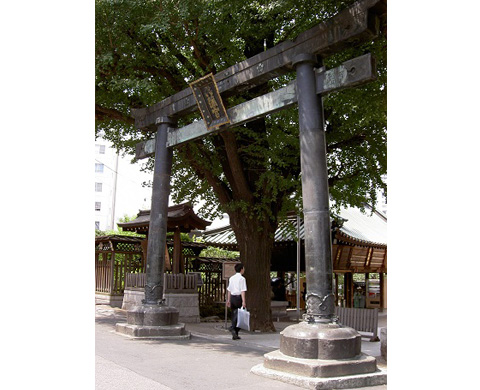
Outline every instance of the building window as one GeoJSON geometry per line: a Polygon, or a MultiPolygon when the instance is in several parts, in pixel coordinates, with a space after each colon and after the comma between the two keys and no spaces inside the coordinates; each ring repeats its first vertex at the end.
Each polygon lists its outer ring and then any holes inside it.
{"type": "Polygon", "coordinates": [[[101,209],[101,202],[95,202],[95,211],[100,211],[101,209]]]}
{"type": "Polygon", "coordinates": [[[104,164],[100,163],[95,163],[95,172],[98,173],[103,173],[104,168],[104,164]]]}
{"type": "Polygon", "coordinates": [[[96,230],[100,230],[100,221],[95,221],[95,228],[96,230]]]}
{"type": "Polygon", "coordinates": [[[96,182],[95,185],[95,191],[98,192],[102,192],[102,183],[100,183],[96,182]]]}
{"type": "Polygon", "coordinates": [[[97,154],[105,154],[105,145],[101,145],[97,144],[94,146],[96,146],[96,150],[97,154]]]}

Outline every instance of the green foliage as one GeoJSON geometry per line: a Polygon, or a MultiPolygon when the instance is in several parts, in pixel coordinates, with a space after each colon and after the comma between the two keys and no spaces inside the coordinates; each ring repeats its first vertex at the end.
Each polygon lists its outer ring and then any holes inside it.
{"type": "MultiPolygon", "coordinates": [[[[105,135],[121,152],[135,155],[135,143],[151,138],[151,134],[139,131],[133,126],[131,109],[150,106],[188,87],[189,83],[209,73],[213,74],[289,39],[327,19],[355,1],[351,0],[181,0],[96,0],[96,48],[96,131],[104,130],[105,135]]],[[[189,201],[193,206],[203,201],[199,214],[208,221],[226,212],[237,235],[237,242],[244,240],[243,250],[252,246],[247,238],[264,229],[271,237],[280,219],[290,210],[301,211],[301,178],[299,153],[297,108],[291,108],[227,131],[175,148],[171,185],[173,202],[178,203],[189,201]]],[[[324,98],[330,194],[337,206],[346,205],[362,207],[365,201],[374,205],[377,190],[387,191],[382,177],[386,172],[386,38],[382,35],[377,39],[324,58],[324,64],[328,69],[348,59],[370,52],[377,58],[378,80],[365,86],[334,93],[324,98]]],[[[225,98],[227,108],[284,86],[296,76],[293,72],[278,77],[246,92],[225,98]]],[[[257,272],[269,271],[269,259],[261,257],[259,248],[255,248],[244,260],[259,265],[257,272]]],[[[201,117],[197,113],[179,119],[179,127],[201,117]]],[[[270,286],[252,287],[251,293],[261,297],[260,290],[270,286]]],[[[263,246],[273,245],[273,240],[264,240],[263,246]]],[[[146,169],[154,168],[150,159],[146,169]]],[[[268,312],[259,306],[258,313],[268,312]]]]}
{"type": "Polygon", "coordinates": [[[202,257],[208,257],[225,258],[238,259],[239,255],[239,252],[227,250],[215,247],[207,247],[206,249],[202,250],[199,256],[202,257]]]}
{"type": "MultiPolygon", "coordinates": [[[[190,237],[188,233],[180,233],[180,237],[182,242],[189,242],[196,241],[190,237]]],[[[167,239],[173,240],[174,238],[174,232],[167,232],[167,239]]]]}
{"type": "Polygon", "coordinates": [[[347,50],[329,58],[326,64],[332,67],[348,59],[367,53],[372,53],[377,63],[377,79],[363,86],[346,90],[328,95],[324,100],[324,106],[326,114],[326,129],[330,192],[337,205],[351,205],[363,208],[363,203],[367,202],[375,207],[378,189],[382,191],[386,197],[387,189],[382,177],[387,171],[387,135],[386,130],[387,116],[386,37],[381,37],[360,47],[347,50]]]}
{"type": "MultiPolygon", "coordinates": [[[[210,72],[215,73],[286,39],[292,39],[307,29],[330,17],[354,1],[279,0],[275,1],[206,1],[96,0],[96,76],[97,130],[105,130],[105,137],[126,153],[134,154],[134,146],[138,141],[152,137],[136,130],[132,125],[131,108],[149,106],[187,87],[188,83],[210,72]]],[[[263,126],[252,124],[234,129],[239,154],[253,197],[250,201],[236,196],[226,202],[219,202],[219,192],[206,177],[198,172],[208,172],[230,191],[233,185],[225,173],[225,152],[217,135],[175,150],[172,184],[172,195],[175,202],[191,201],[194,205],[204,199],[199,215],[210,220],[224,213],[240,212],[253,218],[275,220],[301,204],[297,109],[293,108],[267,117],[263,126]],[[197,166],[192,166],[192,160],[196,160],[197,166]]],[[[365,86],[331,94],[324,99],[326,117],[330,192],[337,205],[347,204],[362,207],[364,202],[375,203],[377,189],[387,191],[381,177],[386,173],[386,39],[382,36],[376,40],[325,58],[325,66],[332,67],[343,61],[371,51],[378,62],[378,80],[365,86]]],[[[269,82],[261,93],[280,87],[293,78],[293,74],[279,77],[269,82]]],[[[251,93],[229,98],[228,104],[233,105],[253,97],[251,93]]],[[[198,113],[179,123],[199,117],[198,113]]]]}
{"type": "Polygon", "coordinates": [[[95,230],[95,235],[98,236],[117,235],[134,237],[145,238],[145,235],[138,234],[134,232],[127,231],[123,231],[121,229],[117,230],[104,230],[106,231],[95,230]]]}
{"type": "MultiPolygon", "coordinates": [[[[95,230],[95,236],[117,235],[145,238],[145,235],[138,234],[134,232],[127,231],[123,231],[123,229],[119,227],[118,230],[109,230],[103,231],[99,230],[95,230]]],[[[125,214],[123,217],[119,218],[119,222],[122,223],[128,222],[133,220],[136,219],[136,216],[129,216],[125,214]]]]}
{"type": "Polygon", "coordinates": [[[119,217],[119,222],[122,223],[130,222],[131,221],[135,220],[137,216],[136,215],[134,216],[129,216],[126,214],[124,214],[124,216],[120,218],[119,217]]]}

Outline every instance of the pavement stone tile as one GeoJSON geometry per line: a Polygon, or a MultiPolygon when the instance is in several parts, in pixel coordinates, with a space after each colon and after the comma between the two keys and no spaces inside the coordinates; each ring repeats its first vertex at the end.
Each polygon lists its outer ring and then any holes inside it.
{"type": "MultiPolygon", "coordinates": [[[[193,389],[197,390],[214,388],[218,390],[266,389],[291,390],[302,388],[295,385],[256,375],[251,372],[252,368],[262,363],[264,354],[279,349],[281,331],[295,322],[274,322],[277,332],[268,333],[240,331],[241,340],[232,340],[231,334],[225,327],[225,321],[211,322],[187,323],[186,328],[192,335],[191,340],[179,341],[134,340],[123,337],[115,332],[115,323],[126,322],[126,311],[105,305],[96,305],[95,315],[96,323],[96,390],[134,389],[143,390],[178,390],[193,389]],[[237,378],[232,383],[232,377],[237,378]]],[[[380,342],[370,342],[366,336],[362,341],[362,352],[377,358],[377,366],[386,371],[386,363],[380,356],[380,342]]],[[[357,388],[357,390],[387,390],[386,385],[357,388]]],[[[379,327],[386,325],[386,313],[379,320],[379,327]]]]}

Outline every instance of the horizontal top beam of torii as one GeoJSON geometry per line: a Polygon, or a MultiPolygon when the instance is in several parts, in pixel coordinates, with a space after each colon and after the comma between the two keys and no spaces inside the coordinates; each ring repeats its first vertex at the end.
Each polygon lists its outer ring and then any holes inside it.
{"type": "MultiPolygon", "coordinates": [[[[214,76],[220,93],[225,97],[251,88],[261,84],[276,76],[292,71],[292,61],[297,55],[305,53],[316,55],[327,55],[340,50],[344,47],[356,42],[363,42],[378,35],[380,19],[386,15],[386,0],[360,0],[331,18],[300,34],[292,41],[285,41],[265,51],[238,63],[218,73],[214,76]]],[[[139,129],[146,131],[156,131],[156,118],[169,116],[175,119],[197,110],[197,104],[190,88],[187,88],[147,108],[132,109],[132,114],[135,119],[135,126],[139,129]]]]}
{"type": "MultiPolygon", "coordinates": [[[[238,105],[227,110],[230,123],[214,131],[208,131],[203,120],[194,122],[181,128],[169,128],[167,138],[167,147],[172,147],[204,136],[222,131],[248,122],[288,107],[297,102],[296,81],[292,80],[287,86],[238,105]]],[[[316,71],[317,86],[316,93],[322,95],[335,91],[356,86],[374,80],[376,76],[374,62],[370,53],[347,61],[335,68],[326,71],[322,68],[316,71]]],[[[136,144],[136,160],[142,159],[155,154],[155,138],[136,144]]]]}

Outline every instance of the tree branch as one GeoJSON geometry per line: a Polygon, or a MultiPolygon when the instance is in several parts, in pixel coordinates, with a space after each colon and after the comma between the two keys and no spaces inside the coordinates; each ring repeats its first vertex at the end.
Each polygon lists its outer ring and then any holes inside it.
{"type": "Polygon", "coordinates": [[[357,134],[347,139],[340,141],[336,143],[328,144],[327,147],[327,153],[329,153],[336,149],[339,149],[344,148],[350,146],[356,146],[362,144],[365,140],[367,135],[363,134],[357,134]]]}
{"type": "Polygon", "coordinates": [[[216,73],[216,69],[210,66],[211,59],[206,52],[204,46],[199,46],[198,41],[199,29],[198,18],[193,19],[194,27],[194,33],[192,34],[187,21],[184,21],[183,26],[184,27],[189,44],[193,47],[193,56],[197,59],[197,63],[204,72],[209,72],[216,73]]]}
{"type": "MultiPolygon", "coordinates": [[[[178,82],[174,75],[170,72],[163,68],[152,66],[143,65],[139,66],[134,66],[133,69],[137,71],[140,71],[148,73],[155,77],[161,76],[165,78],[175,92],[179,92],[183,90],[185,86],[178,82]]],[[[182,76],[177,76],[180,77],[182,76]]]]}
{"type": "MultiPolygon", "coordinates": [[[[141,66],[134,66],[133,69],[146,72],[156,77],[160,75],[166,79],[174,90],[174,91],[178,92],[184,89],[185,86],[182,82],[183,78],[176,68],[175,70],[175,74],[168,70],[167,71],[165,66],[153,66],[143,65],[141,66]]],[[[126,35],[130,37],[133,42],[139,43],[143,46],[143,50],[151,55],[152,57],[157,56],[162,56],[162,53],[156,42],[149,42],[138,34],[137,31],[131,30],[127,30],[126,35]]]]}
{"type": "Polygon", "coordinates": [[[104,107],[100,106],[99,104],[95,104],[95,119],[99,121],[103,121],[108,119],[117,120],[121,121],[127,124],[134,125],[135,122],[133,117],[128,116],[117,110],[104,107]]]}
{"type": "Polygon", "coordinates": [[[233,187],[235,190],[234,197],[237,198],[237,197],[250,203],[254,200],[253,194],[246,178],[240,158],[237,146],[235,134],[231,131],[225,131],[220,133],[225,145],[226,154],[228,161],[229,168],[230,168],[232,177],[235,184],[233,187]]]}
{"type": "MultiPolygon", "coordinates": [[[[222,205],[226,205],[232,201],[232,195],[230,191],[226,185],[217,177],[209,170],[204,168],[199,162],[199,160],[204,159],[208,159],[208,157],[204,154],[202,150],[199,150],[200,158],[194,155],[191,147],[191,143],[186,143],[182,148],[185,152],[186,157],[188,162],[193,169],[200,180],[206,180],[212,187],[215,193],[217,194],[219,201],[222,205]]],[[[204,146],[199,144],[199,140],[194,142],[198,146],[204,146]]]]}
{"type": "Polygon", "coordinates": [[[228,158],[226,154],[224,141],[222,139],[219,134],[215,134],[210,138],[212,138],[212,142],[215,147],[216,152],[219,158],[224,173],[226,178],[232,189],[232,197],[234,197],[238,192],[237,188],[237,184],[235,178],[228,162],[228,158]]]}
{"type": "Polygon", "coordinates": [[[348,175],[344,176],[340,176],[340,171],[339,174],[335,176],[329,177],[328,182],[328,186],[331,187],[336,183],[342,181],[351,179],[356,177],[362,173],[362,171],[361,170],[357,170],[352,173],[348,175]]]}
{"type": "Polygon", "coordinates": [[[188,71],[188,72],[192,74],[196,74],[196,70],[194,66],[188,58],[186,57],[180,52],[178,50],[174,45],[174,44],[169,37],[164,34],[161,35],[162,42],[177,59],[188,71]]]}

